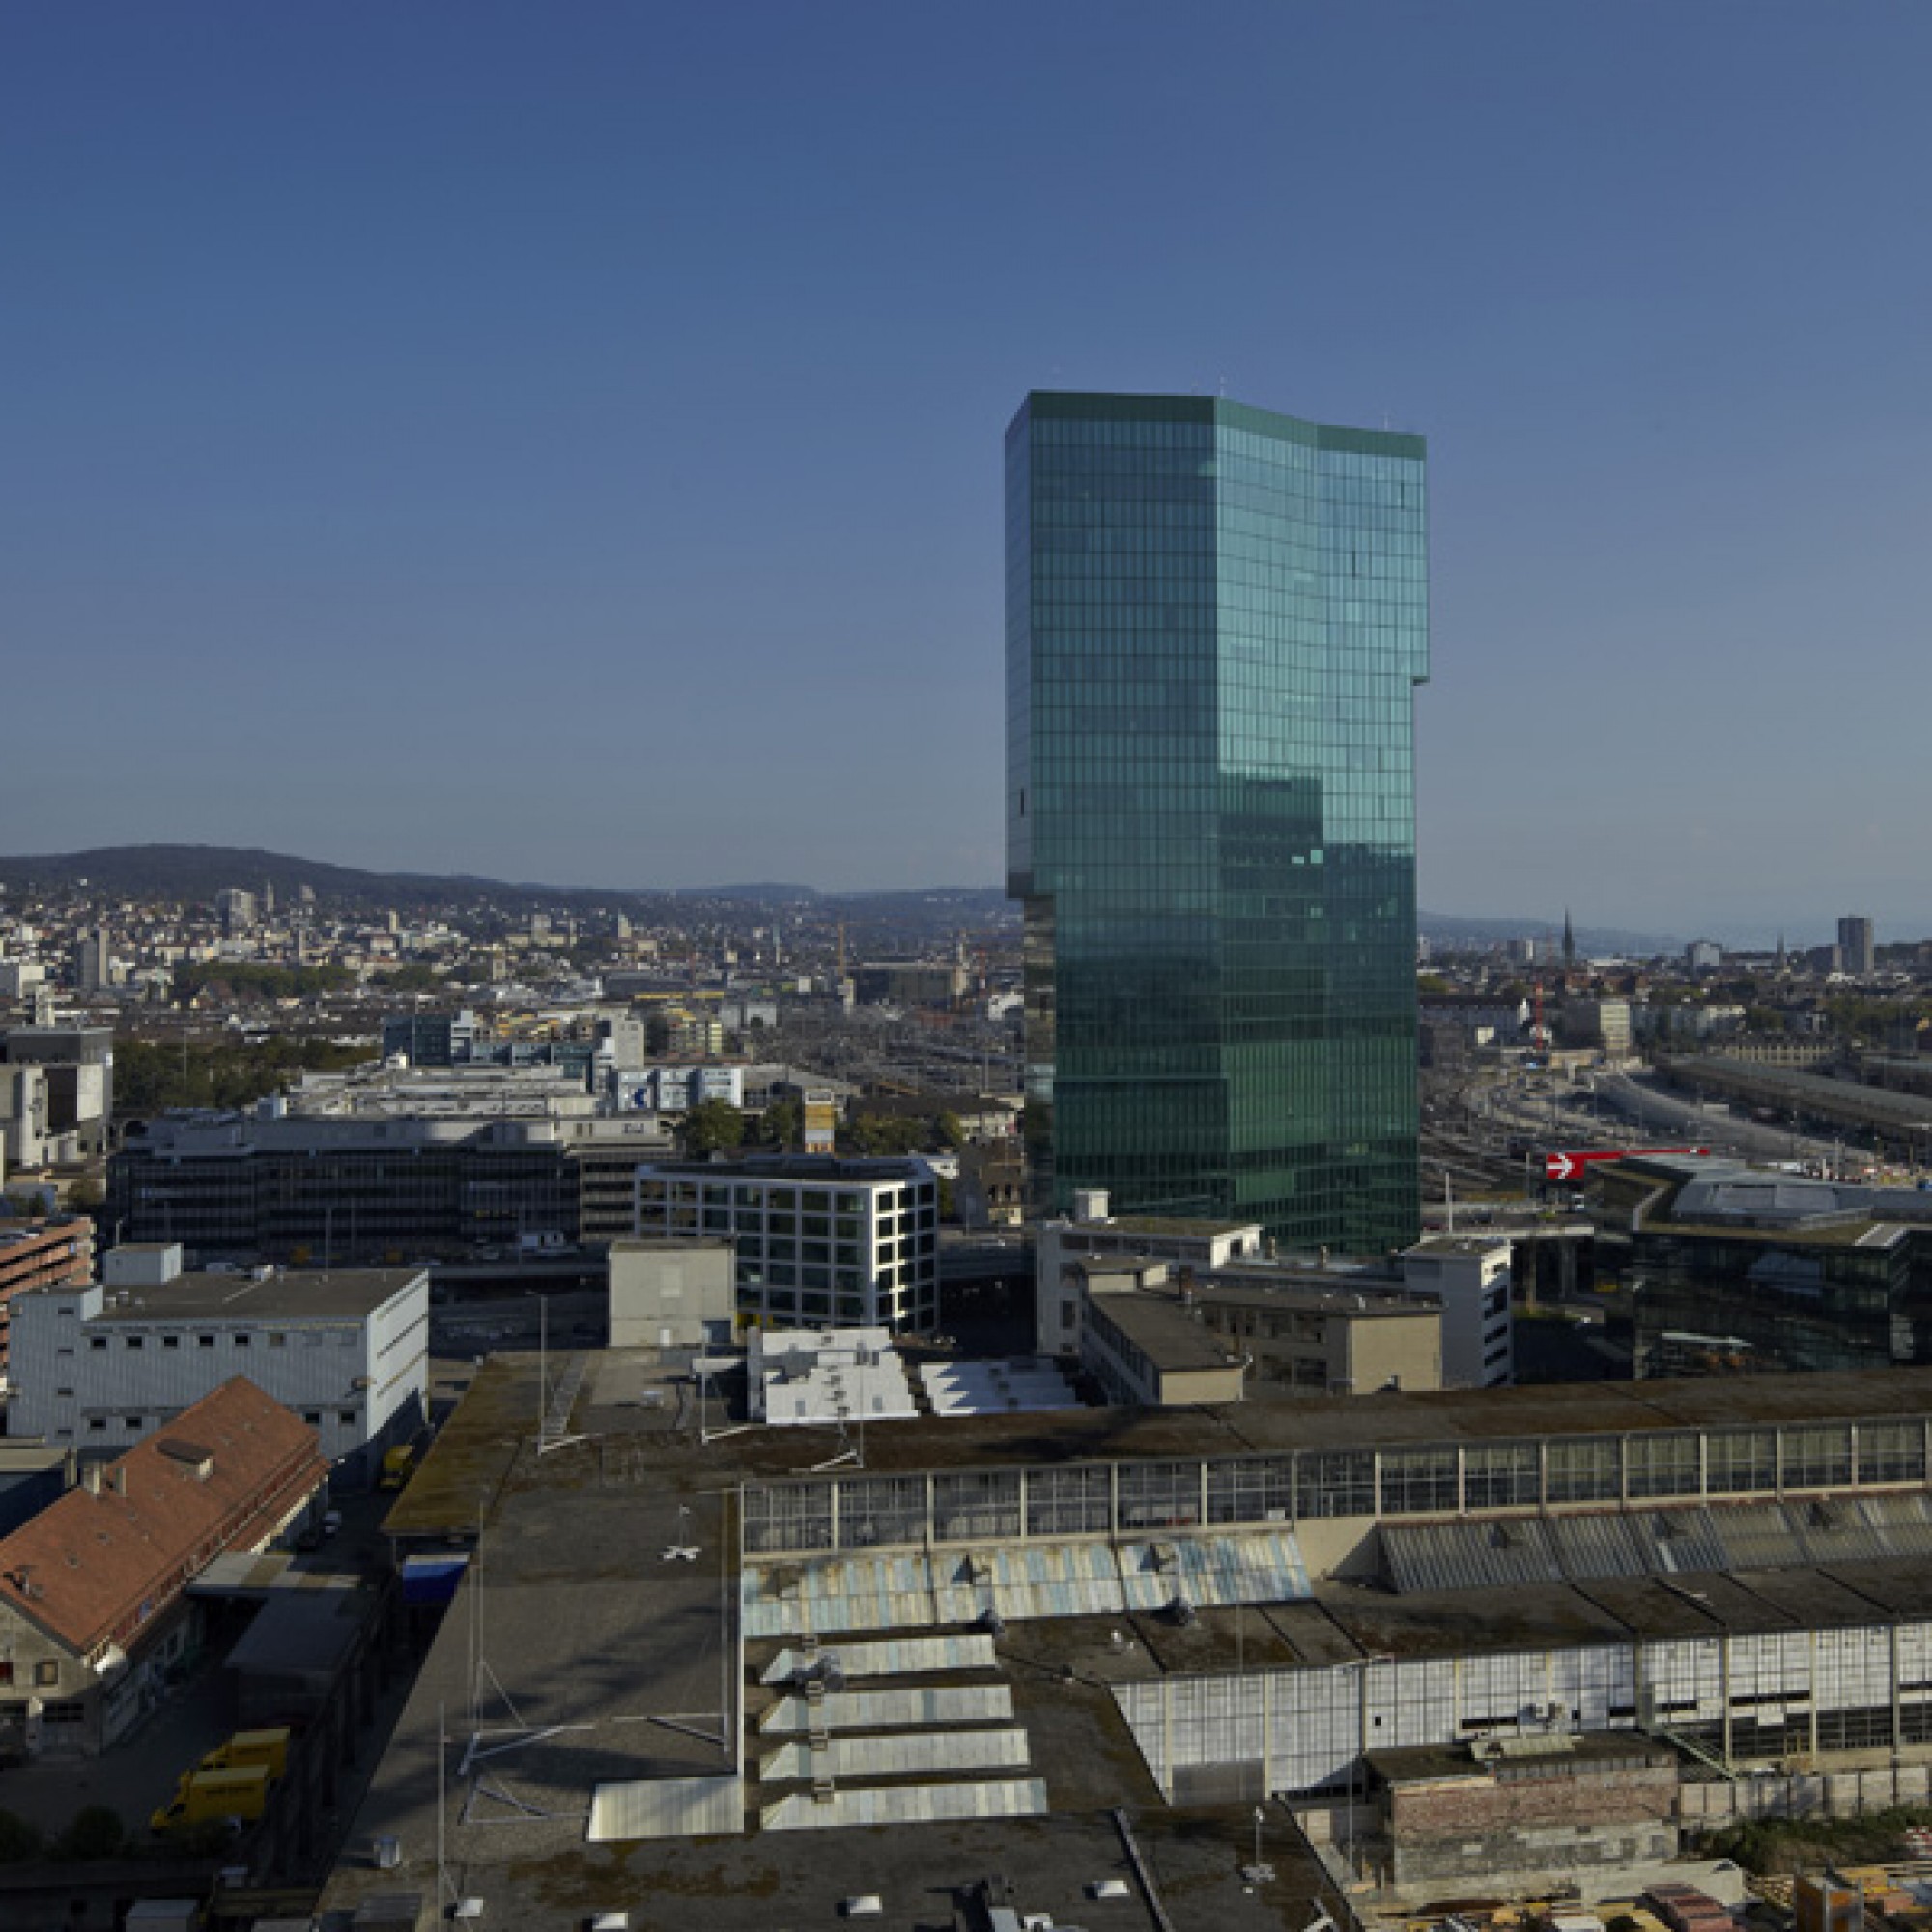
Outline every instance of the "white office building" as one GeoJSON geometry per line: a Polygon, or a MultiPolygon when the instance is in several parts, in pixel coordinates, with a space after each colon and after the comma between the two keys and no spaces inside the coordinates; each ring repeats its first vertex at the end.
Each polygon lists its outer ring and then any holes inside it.
{"type": "Polygon", "coordinates": [[[1492,1387],[1511,1383],[1514,1374],[1511,1278],[1512,1244],[1506,1236],[1445,1235],[1430,1236],[1401,1254],[1401,1273],[1407,1288],[1438,1296],[1442,1307],[1441,1366],[1443,1386],[1461,1388],[1492,1387]]]}
{"type": "Polygon", "coordinates": [[[649,1164],[638,1168],[636,1232],[639,1238],[730,1239],[735,1246],[737,1310],[742,1322],[770,1327],[877,1327],[896,1333],[932,1330],[938,1322],[937,1256],[938,1188],[932,1170],[922,1160],[773,1157],[727,1164],[690,1161],[649,1164]]]}
{"type": "Polygon", "coordinates": [[[414,1435],[425,1415],[429,1336],[428,1275],[418,1268],[239,1275],[184,1273],[140,1287],[71,1287],[31,1292],[13,1301],[10,1350],[14,1394],[8,1412],[8,1433],[88,1453],[119,1455],[239,1374],[316,1429],[322,1451],[350,1484],[372,1479],[384,1446],[414,1435]]]}

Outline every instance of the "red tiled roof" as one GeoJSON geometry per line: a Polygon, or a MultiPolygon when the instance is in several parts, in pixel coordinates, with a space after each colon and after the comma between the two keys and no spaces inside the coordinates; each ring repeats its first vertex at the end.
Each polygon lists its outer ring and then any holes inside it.
{"type": "Polygon", "coordinates": [[[216,1553],[259,1547],[326,1478],[327,1466],[312,1429],[242,1377],[228,1381],[104,1468],[99,1492],[79,1486],[0,1542],[0,1599],[83,1657],[111,1640],[128,1648],[143,1625],[169,1604],[216,1553]]]}

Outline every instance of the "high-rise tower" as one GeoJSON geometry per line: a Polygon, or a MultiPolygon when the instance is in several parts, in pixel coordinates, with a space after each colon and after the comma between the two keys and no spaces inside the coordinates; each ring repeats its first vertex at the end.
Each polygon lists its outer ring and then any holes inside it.
{"type": "Polygon", "coordinates": [[[1114,1211],[1260,1219],[1284,1242],[1372,1251],[1413,1238],[1418,1229],[1412,688],[1427,676],[1425,450],[1420,437],[1317,425],[1217,399],[1035,393],[1007,434],[1008,892],[1025,903],[1029,1154],[1050,1205],[1065,1209],[1076,1188],[1106,1188],[1114,1211]]]}

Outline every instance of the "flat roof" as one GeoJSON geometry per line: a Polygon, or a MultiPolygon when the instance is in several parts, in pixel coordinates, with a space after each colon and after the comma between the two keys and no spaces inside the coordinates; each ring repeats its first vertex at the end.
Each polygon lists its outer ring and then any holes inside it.
{"type": "Polygon", "coordinates": [[[1205,1217],[1198,1218],[1130,1214],[1114,1216],[1095,1221],[1068,1221],[1059,1224],[1074,1231],[1091,1235],[1121,1234],[1154,1236],[1179,1237],[1208,1240],[1227,1236],[1259,1231],[1262,1224],[1257,1221],[1233,1221],[1205,1217]]]}
{"type": "Polygon", "coordinates": [[[185,1273],[160,1286],[107,1289],[99,1321],[142,1323],[173,1320],[327,1320],[369,1315],[413,1285],[427,1287],[428,1273],[422,1268],[280,1271],[259,1281],[243,1274],[185,1273]]]}
{"type": "Polygon", "coordinates": [[[1314,1310],[1357,1319],[1402,1318],[1437,1320],[1440,1314],[1440,1296],[1433,1287],[1409,1291],[1374,1278],[1355,1286],[1345,1276],[1290,1275],[1277,1280],[1262,1273],[1249,1273],[1237,1264],[1196,1279],[1192,1289],[1197,1304],[1260,1309],[1314,1310]]]}
{"type": "Polygon", "coordinates": [[[1518,1748],[1492,1756],[1478,1756],[1474,1743],[1391,1747],[1365,1752],[1365,1761],[1376,1777],[1389,1785],[1453,1780],[1491,1776],[1500,1764],[1520,1767],[1602,1764],[1677,1766],[1677,1754],[1665,1745],[1640,1732],[1553,1732],[1545,1748],[1542,1740],[1517,1740],[1518,1748]],[[1532,1744],[1538,1747],[1522,1750],[1521,1744],[1532,1744]]]}
{"type": "MultiPolygon", "coordinates": [[[[965,1466],[1018,1467],[1082,1461],[1290,1453],[1301,1449],[1363,1449],[1901,1416],[1932,1410],[1932,1365],[1859,1371],[1334,1396],[1208,1406],[1088,1408],[871,1422],[866,1428],[866,1468],[871,1474],[965,1466]]],[[[696,1386],[683,1358],[662,1361],[654,1349],[595,1350],[572,1427],[649,1457],[657,1483],[688,1492],[811,1474],[830,1453],[827,1430],[754,1428],[699,1443],[696,1386]]],[[[384,1527],[397,1538],[473,1537],[478,1502],[507,1481],[563,1485],[586,1479],[581,1450],[554,1452],[540,1465],[517,1460],[518,1445],[536,1433],[540,1363],[533,1353],[491,1355],[390,1513],[384,1527]]],[[[715,1386],[710,1392],[713,1424],[722,1422],[715,1386]]],[[[552,1381],[563,1372],[553,1350],[552,1381]]]]}
{"type": "Polygon", "coordinates": [[[1090,1300],[1090,1312],[1113,1323],[1164,1373],[1226,1369],[1237,1361],[1218,1335],[1192,1319],[1175,1294],[1132,1288],[1110,1289],[1090,1300]]]}

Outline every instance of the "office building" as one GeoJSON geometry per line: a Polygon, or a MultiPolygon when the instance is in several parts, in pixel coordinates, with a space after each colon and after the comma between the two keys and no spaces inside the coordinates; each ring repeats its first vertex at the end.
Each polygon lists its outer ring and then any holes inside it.
{"type": "Polygon", "coordinates": [[[1932,1201],[1917,1190],[1876,1188],[1816,1179],[1708,1158],[1650,1154],[1605,1165],[1591,1175],[1599,1227],[1599,1262],[1621,1277],[1632,1298],[1634,1373],[1640,1378],[1784,1370],[1846,1370],[1932,1362],[1932,1201]]]}
{"type": "Polygon", "coordinates": [[[62,1026],[49,1024],[14,1028],[0,1035],[0,1065],[38,1067],[43,1084],[44,1111],[41,1128],[48,1140],[42,1155],[55,1162],[71,1162],[104,1151],[113,1107],[113,1028],[104,1026],[62,1026]]]}
{"type": "Polygon", "coordinates": [[[342,1480],[370,1481],[384,1446],[414,1436],[426,1416],[429,1276],[420,1268],[323,1273],[179,1274],[140,1288],[64,1285],[22,1293],[12,1302],[10,1433],[87,1452],[115,1452],[162,1429],[232,1377],[242,1376],[305,1422],[342,1480]]]}
{"type": "Polygon", "coordinates": [[[71,949],[71,963],[75,989],[83,996],[93,995],[107,989],[111,983],[111,941],[104,926],[82,930],[71,949]]]}
{"type": "Polygon", "coordinates": [[[738,1317],[750,1325],[787,1327],[876,1327],[894,1332],[929,1331],[937,1325],[937,1180],[923,1160],[779,1156],[724,1165],[698,1161],[659,1162],[637,1168],[637,1236],[731,1239],[735,1244],[738,1317]]]}
{"type": "Polygon", "coordinates": [[[1418,1233],[1412,704],[1428,667],[1424,443],[1415,436],[1321,426],[1218,399],[1033,394],[1007,437],[1009,893],[1025,906],[1029,1151],[1044,1203],[1064,1212],[1076,1188],[1107,1188],[1123,1212],[1257,1221],[1281,1240],[1377,1253],[1418,1233]]]}
{"type": "Polygon", "coordinates": [[[8,1379],[12,1303],[19,1295],[38,1289],[86,1285],[93,1277],[94,1235],[92,1222],[82,1215],[48,1222],[0,1225],[0,1382],[8,1379]]]}
{"type": "Polygon", "coordinates": [[[1842,962],[1842,970],[1855,977],[1868,977],[1877,970],[1874,923],[1869,917],[1846,916],[1837,921],[1837,944],[1842,962]]]}
{"type": "MultiPolygon", "coordinates": [[[[1110,1215],[1104,1197],[1083,1194],[1074,1219],[1049,1221],[1037,1231],[1035,1349],[1043,1356],[1079,1359],[1118,1402],[1151,1399],[1094,1361],[1095,1298],[1133,1287],[1140,1299],[1114,1308],[1177,1304],[1187,1326],[1231,1340],[1247,1361],[1251,1383],[1284,1394],[1320,1396],[1505,1385],[1514,1376],[1510,1240],[1501,1236],[1433,1235],[1397,1256],[1370,1261],[1268,1255],[1259,1226],[1110,1215]]],[[[1173,1338],[1179,1363],[1199,1341],[1170,1321],[1140,1339],[1150,1364],[1163,1362],[1162,1334],[1173,1338]]]]}
{"type": "Polygon", "coordinates": [[[252,891],[239,888],[221,889],[215,895],[215,913],[224,933],[228,937],[238,937],[253,930],[258,922],[258,902],[252,891]]]}

